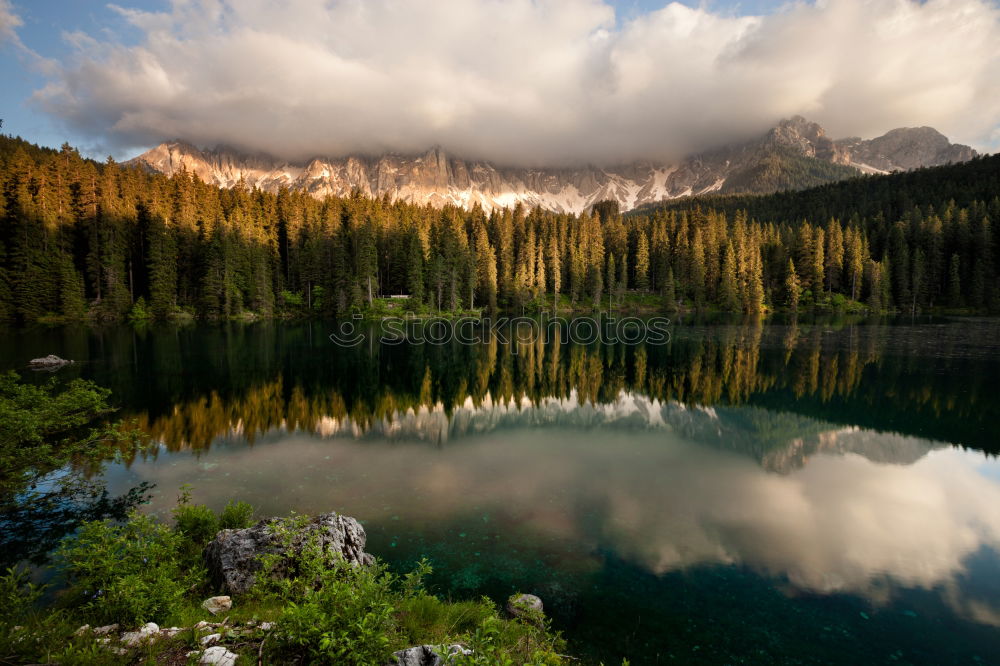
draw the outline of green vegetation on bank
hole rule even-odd
[[[41,605],[42,588],[30,584],[23,572],[9,570],[0,580],[0,600],[6,611],[0,623],[0,659],[7,663],[186,663],[185,654],[200,647],[197,639],[210,631],[223,634],[218,643],[241,655],[240,663],[293,663],[370,665],[391,663],[393,651],[417,645],[462,645],[473,652],[450,661],[454,664],[564,664],[562,640],[540,618],[504,619],[490,600],[445,601],[426,591],[422,581],[431,568],[423,562],[413,572],[399,577],[380,563],[364,567],[328,561],[316,543],[307,543],[289,568],[297,573],[289,578],[266,575],[280,559],[286,568],[289,552],[262,556],[262,571],[253,590],[235,598],[223,626],[200,633],[191,627],[199,621],[220,622],[199,605],[215,592],[203,565],[201,551],[219,526],[248,527],[253,520],[245,505],[230,505],[219,515],[183,499],[174,511],[173,527],[136,512],[122,523],[105,520],[86,523],[57,550],[54,567],[66,586],[49,604]],[[184,629],[175,635],[132,646],[117,641],[117,632],[137,629],[147,622]],[[108,643],[99,641],[90,631],[77,632],[82,625],[98,625],[119,624]],[[293,535],[304,519],[296,515],[282,520],[280,529]]]
[[[1000,311],[996,222],[1000,214],[1000,157],[987,157],[964,164],[836,184],[774,196],[695,199],[622,217],[615,202],[602,202],[581,216],[515,207],[486,214],[482,209],[436,208],[353,195],[319,200],[301,192],[266,193],[240,184],[230,190],[211,186],[184,172],[171,177],[84,159],[67,144],[59,151],[38,148],[19,139],[0,136],[0,320],[35,321],[343,316],[359,312],[377,315],[376,299],[405,295],[411,307],[432,312],[524,311],[567,295],[571,310],[599,308],[625,292],[654,297],[662,310],[714,309],[755,314],[770,310],[827,307],[848,309],[979,312]],[[783,161],[742,177],[780,187],[809,175]]]
[[[141,442],[117,425],[93,427],[91,423],[108,413],[107,391],[79,379],[60,388],[52,381],[40,387],[22,384],[13,373],[0,377],[0,449],[4,472],[0,503],[4,527],[38,531],[42,536],[4,535],[5,560],[16,565],[0,577],[0,663],[92,664],[189,663],[188,653],[201,648],[195,622],[214,619],[199,604],[217,591],[206,573],[202,551],[219,530],[246,528],[254,522],[252,506],[232,501],[217,515],[204,506],[191,503],[189,489],[183,489],[170,524],[132,510],[143,499],[142,492],[113,500],[101,493],[99,499],[78,507],[74,466],[94,471],[103,460],[134,452]],[[281,555],[264,556],[257,586],[238,598],[219,631],[221,644],[241,655],[239,663],[256,664],[261,657],[271,663],[388,664],[392,651],[416,645],[463,644],[473,652],[452,661],[457,664],[560,664],[564,643],[544,622],[503,618],[488,599],[452,602],[439,599],[424,588],[422,580],[431,570],[425,562],[404,577],[391,573],[383,563],[362,567],[327,560],[315,543]],[[177,634],[134,645],[118,641],[118,631],[134,630],[148,622],[183,627]],[[31,583],[26,570],[16,562],[30,557],[48,566],[56,585],[54,595]],[[293,535],[304,518],[295,515],[281,521],[278,530]],[[79,628],[115,624],[120,628],[104,637]],[[277,566],[296,573],[284,578],[266,575]]]

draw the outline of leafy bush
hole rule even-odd
[[[148,621],[161,622],[177,609],[186,591],[204,580],[204,569],[183,560],[184,536],[151,518],[135,512],[125,524],[117,525],[105,520],[86,523],[76,536],[69,539],[59,548],[58,557],[70,585],[69,598],[80,605],[85,614],[99,622],[133,626]]]
[[[383,565],[363,567],[352,565],[341,560],[330,566],[316,564],[326,560],[319,549],[306,546],[300,581],[318,580],[315,585],[306,585],[304,592],[296,601],[289,601],[277,624],[275,641],[277,652],[285,659],[302,659],[308,663],[349,664],[363,665],[387,662],[391,655],[391,646],[395,628],[392,584],[396,580]]]
[[[281,297],[284,303],[288,307],[302,308],[304,304],[304,299],[302,294],[285,290],[281,292]]]
[[[144,297],[140,296],[133,305],[128,315],[128,320],[139,322],[144,322],[152,319],[153,315],[152,311],[148,307]]]
[[[253,522],[254,507],[248,503],[240,501],[230,501],[219,515],[218,524],[219,529],[241,529],[251,527]]]
[[[0,493],[9,493],[35,481],[46,473],[65,464],[72,456],[80,454],[96,454],[100,449],[98,444],[114,438],[115,433],[98,429],[82,432],[84,426],[111,411],[106,401],[111,392],[85,380],[74,380],[58,391],[55,378],[42,386],[23,384],[15,372],[0,374],[0,466],[4,471],[0,485]]]
[[[501,620],[495,613],[485,619],[468,638],[466,645],[471,650],[471,654],[457,657],[451,662],[459,666],[512,666],[524,664],[526,666],[555,666],[564,663],[563,657],[556,651],[564,649],[564,641],[557,635],[549,632],[547,621],[541,626],[535,624]]]
[[[31,583],[27,572],[22,569],[8,568],[4,575],[0,576],[0,604],[9,622],[20,622],[26,619],[43,593],[44,587]]]
[[[174,508],[173,513],[176,522],[175,530],[195,545],[201,546],[211,541],[219,530],[219,518],[205,505],[181,504]]]

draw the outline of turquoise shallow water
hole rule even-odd
[[[324,335],[329,324],[202,325],[177,328],[46,329],[8,334],[0,359],[9,367],[51,352],[79,360],[59,377],[86,376],[114,389],[113,399],[160,443],[150,455],[106,468],[102,478],[113,495],[145,482],[156,484],[147,510],[165,515],[182,483],[193,484],[195,499],[218,508],[234,497],[255,503],[262,514],[340,510],[364,521],[371,551],[403,570],[423,556],[433,561],[435,591],[454,598],[487,594],[501,600],[516,589],[538,593],[574,653],[593,663],[792,663],[997,663],[1000,648],[1000,466],[997,462],[1000,323],[989,320],[892,324],[676,325],[667,346],[536,344],[334,346]]]

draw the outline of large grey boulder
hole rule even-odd
[[[458,644],[448,646],[444,657],[437,651],[444,650],[444,646],[421,645],[392,653],[395,659],[389,666],[443,666],[451,662],[453,657],[460,655],[470,655],[471,651]]]
[[[278,519],[264,520],[249,528],[234,530],[221,530],[205,548],[204,557],[208,571],[214,583],[231,594],[243,594],[252,587],[261,568],[260,555],[291,551],[293,556],[301,552],[303,545],[314,539],[332,562],[340,558],[351,564],[366,565],[374,563],[374,557],[364,551],[367,536],[359,522],[353,518],[331,512],[314,517],[302,527],[294,528],[289,545],[285,545],[273,529],[282,522]],[[280,576],[285,573],[287,562],[278,564],[273,573]]]

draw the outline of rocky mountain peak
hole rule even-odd
[[[954,144],[930,127],[897,129],[875,139],[832,140],[819,124],[798,116],[782,120],[758,139],[691,156],[672,164],[637,162],[614,167],[542,168],[503,168],[484,161],[466,161],[448,154],[442,146],[433,146],[421,155],[408,156],[391,153],[375,158],[357,156],[319,157],[295,165],[264,155],[247,155],[231,148],[200,149],[181,140],[161,144],[126,163],[169,175],[186,169],[208,183],[230,188],[240,181],[271,192],[283,187],[309,192],[314,196],[347,195],[356,188],[369,195],[437,206],[452,205],[469,208],[479,203],[486,211],[520,204],[566,213],[581,213],[605,198],[617,200],[622,210],[675,198],[710,193],[762,192],[811,186],[864,173],[881,173],[968,160],[977,154],[969,147]]]

